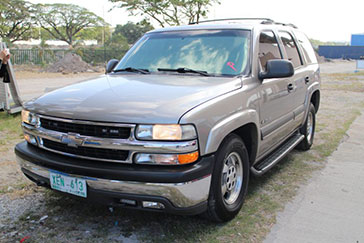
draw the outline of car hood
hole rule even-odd
[[[202,103],[213,98],[241,87],[241,78],[210,77],[201,77],[193,75],[163,75],[151,74],[147,75],[137,74],[114,74],[110,75],[103,75],[98,78],[68,86],[48,93],[40,97],[25,104],[25,109],[44,115],[66,118],[84,120],[109,122],[130,123],[178,123],[179,119],[184,113]]]

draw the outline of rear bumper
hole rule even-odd
[[[45,151],[23,142],[17,145],[15,149],[17,160],[24,174],[39,185],[49,186],[49,173],[53,170],[68,174],[69,176],[81,178],[86,180],[88,186],[87,199],[114,206],[123,206],[148,210],[156,210],[154,209],[143,208],[143,201],[156,202],[162,203],[164,207],[160,210],[171,213],[184,214],[197,214],[206,210],[207,201],[209,193],[214,157],[210,156],[201,159],[197,163],[188,166],[170,167],[142,166],[123,165],[104,162],[100,164],[94,161],[71,158]],[[135,205],[125,204],[125,199],[135,201]],[[115,168],[107,168],[111,166]],[[113,173],[106,173],[109,171]]]

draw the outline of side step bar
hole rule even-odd
[[[266,172],[270,169],[276,164],[292,150],[304,139],[304,135],[299,134],[295,134],[297,135],[294,135],[285,142],[277,149],[260,162],[252,167],[251,166],[251,171],[254,175],[259,176],[263,175]]]

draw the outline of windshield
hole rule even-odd
[[[129,67],[147,70],[151,72],[161,72],[172,71],[167,69],[189,69],[206,72],[212,75],[229,75],[229,76],[248,73],[249,66],[248,56],[250,44],[250,31],[242,30],[196,30],[192,31],[164,32],[146,34],[132,47],[114,70],[124,69]]]

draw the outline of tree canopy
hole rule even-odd
[[[37,21],[41,27],[45,30],[52,36],[56,39],[61,40],[67,42],[71,46],[73,45],[77,34],[81,31],[88,27],[92,27],[104,25],[105,21],[100,17],[85,8],[76,5],[70,4],[36,4],[37,12]]]
[[[153,26],[146,22],[137,23],[137,24],[130,22],[126,23],[128,24],[122,25],[117,25],[112,35],[113,37],[119,35],[124,35],[126,39],[129,44],[133,44],[143,35],[147,32],[153,29]]]
[[[148,19],[153,19],[159,23],[163,27],[167,25],[179,25],[187,22],[190,23],[199,21],[201,17],[205,17],[208,11],[208,7],[215,3],[219,3],[219,0],[109,0],[110,2],[117,3],[116,7],[125,8],[132,15],[138,15],[146,17]]]
[[[32,26],[34,22],[32,16],[32,4],[21,0],[0,0],[0,37],[7,41],[13,42],[19,40],[28,40],[31,36],[31,32]]]

